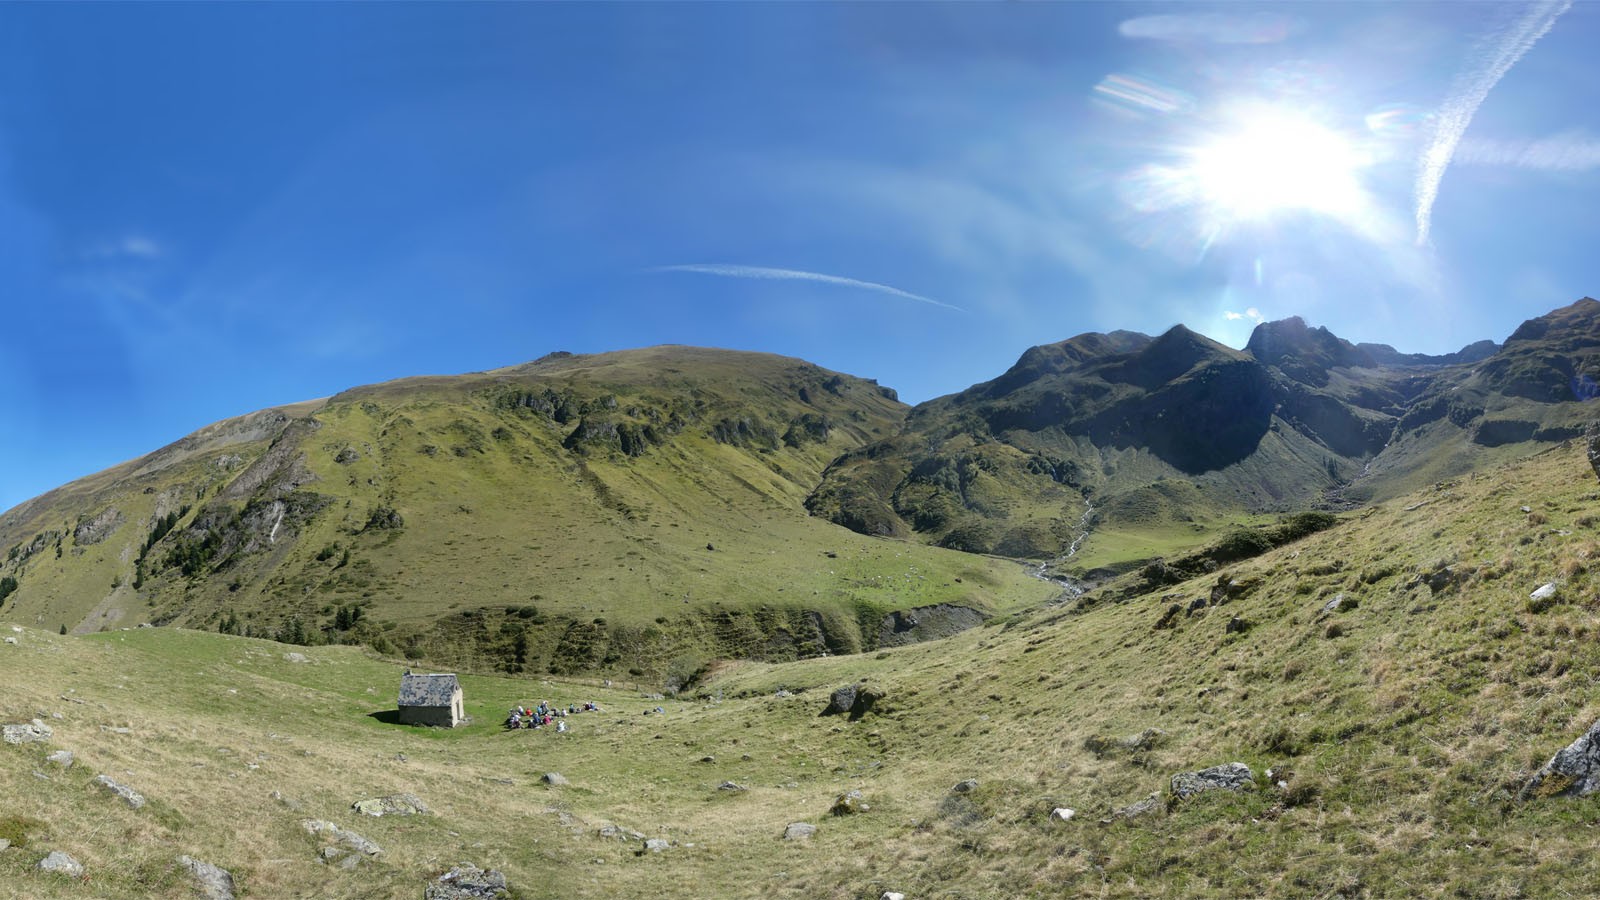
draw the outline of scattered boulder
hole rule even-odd
[[[1158,620],[1153,627],[1154,630],[1161,630],[1173,628],[1179,615],[1184,612],[1184,608],[1181,604],[1173,603],[1166,610]]]
[[[1590,729],[1566,747],[1558,751],[1518,792],[1518,800],[1555,796],[1578,797],[1600,790],[1600,721],[1597,721]]]
[[[142,808],[146,802],[145,798],[133,789],[119,783],[105,775],[99,775],[94,780],[106,790],[125,802],[132,809]]]
[[[310,835],[331,840],[333,844],[322,848],[319,858],[324,863],[337,862],[343,869],[353,869],[364,859],[370,859],[383,854],[382,850],[377,844],[355,832],[342,828],[331,822],[307,819],[301,822],[302,828]]]
[[[905,900],[905,894],[900,892],[890,891],[886,891],[880,896],[879,900]]]
[[[1252,790],[1254,786],[1254,777],[1250,768],[1242,762],[1233,762],[1194,772],[1180,773],[1172,777],[1171,788],[1173,795],[1179,799],[1184,799],[1209,790],[1220,789],[1236,791]]]
[[[53,735],[53,730],[39,719],[33,719],[30,723],[22,724],[8,724],[0,728],[0,737],[8,744],[20,744],[49,741]]]
[[[670,848],[670,842],[664,839],[655,838],[651,838],[645,841],[644,848],[645,852],[660,853]]]
[[[234,882],[231,873],[215,865],[195,859],[186,855],[180,855],[177,862],[191,873],[199,894],[207,900],[234,900]]]
[[[297,652],[288,652],[282,655],[284,659],[292,663],[304,663],[309,662],[309,658],[304,654]]]
[[[828,705],[821,714],[823,716],[847,714],[852,721],[860,719],[885,697],[883,693],[857,684],[837,689],[831,693]]]
[[[346,465],[353,463],[361,459],[360,454],[352,447],[346,446],[334,457],[334,461],[339,464]]]
[[[1118,822],[1127,821],[1147,815],[1160,812],[1162,805],[1159,798],[1159,794],[1154,793],[1145,799],[1122,807],[1114,808],[1109,817],[1101,820],[1099,824],[1108,825]]]
[[[417,796],[403,793],[388,796],[357,801],[351,805],[352,810],[359,814],[375,817],[390,815],[404,816],[426,814],[431,812]]]
[[[424,900],[492,900],[506,895],[510,890],[504,874],[496,870],[483,870],[470,863],[461,863],[428,884],[425,891]]]
[[[83,865],[66,853],[59,851],[52,851],[42,860],[38,863],[37,868],[42,871],[60,874],[73,878],[80,878],[85,874]]]
[[[1225,628],[1225,634],[1241,634],[1246,632],[1251,628],[1251,623],[1243,617],[1233,616],[1229,620]]]
[[[601,826],[598,830],[598,835],[603,838],[615,839],[625,841],[629,840],[644,841],[646,836],[639,832],[609,823]]]
[[[59,750],[49,754],[46,758],[47,762],[54,764],[64,769],[70,768],[74,765],[75,759],[74,754],[66,750]]]
[[[1163,744],[1168,734],[1160,728],[1150,727],[1135,735],[1118,738],[1111,738],[1099,735],[1093,735],[1086,739],[1083,747],[1099,758],[1103,758],[1121,753],[1142,752],[1151,750]]]
[[[810,840],[817,831],[817,826],[802,822],[788,824],[783,835],[783,840]]]
[[[1070,808],[1062,807],[1057,807],[1052,810],[1049,818],[1053,821],[1060,821],[1064,822],[1069,821],[1075,817],[1076,811]]]
[[[1341,592],[1336,594],[1323,605],[1319,614],[1319,618],[1331,615],[1335,613],[1348,611],[1357,608],[1358,604],[1356,600]]]
[[[557,772],[548,772],[541,776],[541,781],[546,784],[552,786],[566,786],[570,784],[569,780],[564,776]]]
[[[1529,611],[1535,613],[1543,612],[1555,604],[1557,600],[1558,588],[1556,584],[1552,582],[1543,585],[1531,592],[1527,606]]]
[[[744,786],[738,784],[732,781],[723,781],[718,787],[718,791],[735,792],[743,792],[747,790]]]
[[[860,685],[850,685],[833,690],[829,702],[822,714],[823,716],[845,714],[852,711]]]
[[[4,851],[10,847],[10,843],[9,839],[0,838],[0,851]]]
[[[853,789],[839,796],[830,809],[830,814],[837,816],[844,816],[869,811],[871,807],[864,800],[864,796],[861,790]]]
[[[967,779],[958,783],[951,788],[951,792],[957,794],[964,794],[969,793],[977,789],[979,782],[975,779]]]
[[[19,643],[16,637],[8,636],[4,638],[4,643],[11,645],[16,645]]]

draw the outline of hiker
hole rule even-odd
[[[567,730],[567,726],[564,720],[558,723],[557,729],[558,733],[565,733]]]

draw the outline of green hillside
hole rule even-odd
[[[33,626],[87,632],[148,621],[312,643],[363,642],[389,653],[445,659],[481,670],[597,673],[649,682],[684,681],[712,657],[784,659],[872,648],[889,613],[949,603],[989,614],[1047,598],[1054,589],[1014,564],[916,545],[870,540],[806,515],[802,502],[834,456],[894,432],[906,410],[886,388],[791,359],[751,353],[666,347],[591,356],[555,355],[531,364],[470,376],[415,378],[352,390],[326,400],[221,423],[149,456],[24,504],[0,518],[0,547],[10,548],[0,572],[17,584],[3,609]]]
[[[1145,595],[1137,573],[1066,606],[1032,608],[938,642],[788,663],[732,662],[686,697],[662,700],[587,683],[499,675],[464,678],[473,725],[447,732],[389,724],[401,664],[351,647],[303,647],[164,627],[74,636],[1,624],[1,722],[41,719],[54,730],[46,744],[0,745],[0,838],[0,897],[195,897],[181,854],[229,869],[242,897],[420,897],[425,883],[463,862],[502,871],[519,897],[874,897],[893,890],[914,897],[1560,896],[1600,877],[1591,849],[1595,798],[1515,797],[1535,769],[1600,718],[1591,688],[1600,671],[1594,592],[1600,580],[1600,489],[1579,446],[1568,446],[1348,514],[1330,528]],[[499,730],[497,720],[511,704],[595,699],[605,711],[572,717],[569,733]],[[326,820],[374,841],[384,853],[349,870],[318,860],[330,838],[306,832],[305,820]],[[1175,798],[1172,776],[1237,761],[1251,768],[1255,789]],[[358,799],[412,793],[432,811],[422,816],[369,818],[350,810]],[[861,717],[818,717],[832,689],[858,682],[879,697]],[[86,866],[86,881],[37,872],[34,865],[57,849]],[[94,782],[102,774],[143,794],[147,805],[133,810]],[[869,809],[845,816],[829,811],[851,789]],[[817,826],[810,840],[782,838],[796,821]],[[61,748],[76,754],[70,770],[45,759]],[[1156,802],[1138,816],[1127,809],[1154,794]]]

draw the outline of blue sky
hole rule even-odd
[[[1162,331],[1178,322],[1239,347],[1257,320],[1300,315],[1352,340],[1389,342],[1406,351],[1447,352],[1595,292],[1600,200],[1600,5],[1532,4],[424,4],[0,4],[0,292],[5,340],[0,358],[0,509],[173,440],[211,421],[398,376],[483,370],[544,355],[679,343],[779,352],[882,381],[914,403],[997,376],[1029,346],[1096,330]]]

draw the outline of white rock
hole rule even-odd
[[[14,645],[18,644],[17,638],[8,636],[4,640],[6,644]]]
[[[71,856],[61,851],[52,851],[36,866],[42,871],[59,873],[74,878],[81,877],[84,873],[84,867]]]
[[[1530,594],[1530,599],[1541,600],[1549,598],[1555,595],[1557,588],[1556,583],[1547,583],[1537,589]]]
[[[1051,820],[1070,821],[1076,814],[1074,809],[1061,807],[1053,809],[1050,816]]]
[[[880,900],[905,900],[905,896],[902,892],[886,891],[881,896]]]

